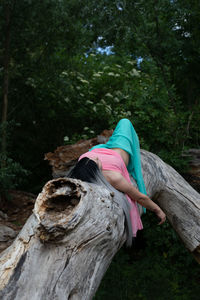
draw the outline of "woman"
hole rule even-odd
[[[132,230],[132,236],[136,236],[137,231],[143,228],[138,209],[137,202],[146,208],[154,212],[160,220],[159,224],[165,223],[166,215],[157,204],[156,204],[146,195],[146,191],[142,175],[141,166],[139,140],[131,122],[127,119],[121,119],[118,123],[112,135],[107,143],[98,145],[94,147],[88,152],[80,156],[78,164],[75,167],[68,175],[68,177],[76,178],[85,181],[107,185],[110,190],[112,185],[115,189],[125,194],[127,198],[122,201],[118,201],[123,208],[125,213],[128,227],[129,235]],[[133,186],[130,179],[129,172],[137,182],[138,190]],[[117,197],[122,199],[121,194]],[[130,227],[130,222],[131,224],[131,230]]]

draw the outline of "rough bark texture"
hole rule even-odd
[[[42,192],[37,198],[33,214],[29,219],[14,242],[1,256],[0,279],[0,286],[2,290],[0,295],[1,299],[29,299],[33,300],[52,299],[92,299],[101,279],[115,254],[125,241],[126,235],[124,225],[124,215],[122,209],[115,203],[113,195],[103,188],[76,180],[64,179],[55,179],[47,183]],[[195,255],[196,259],[200,262],[200,195],[173,169],[155,155],[144,150],[141,151],[144,179],[148,194],[152,198],[157,201],[167,215],[168,219],[182,240],[187,249]]]
[[[114,201],[114,195],[110,194],[107,190],[75,180],[65,179],[56,179],[46,184],[42,192],[38,197],[35,205],[34,212],[27,222],[15,241],[2,255],[0,261],[1,265],[0,270],[0,287],[2,290],[0,294],[0,299],[29,299],[33,300],[46,299],[91,299],[99,285],[102,278],[114,255],[122,245],[126,238],[124,223],[124,215],[122,210]]]
[[[165,163],[157,156],[149,152],[142,150],[141,152],[142,160],[142,164],[144,179],[147,189],[148,195],[154,198],[165,212],[169,221],[183,242],[186,248],[195,255],[196,260],[200,263],[200,194],[195,190],[171,167]]]

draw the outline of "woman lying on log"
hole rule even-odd
[[[127,244],[131,245],[132,236],[135,237],[138,230],[143,228],[140,216],[136,202],[143,206],[144,213],[148,209],[154,212],[160,220],[159,224],[165,223],[166,215],[157,204],[152,201],[146,194],[146,191],[141,170],[140,149],[138,137],[131,122],[127,119],[121,119],[118,123],[112,135],[107,143],[95,146],[88,152],[80,156],[79,161],[76,165],[70,172],[67,177],[74,178],[93,183],[106,185],[111,191],[114,186],[113,190],[116,194],[117,190],[123,193],[118,194],[119,203],[123,208],[126,216],[128,235]],[[138,189],[133,186],[130,179],[129,172],[136,181]],[[125,197],[121,194],[124,193]]]

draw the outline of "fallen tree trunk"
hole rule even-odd
[[[141,155],[144,180],[147,190],[148,195],[154,199],[165,212],[169,221],[174,229],[178,234],[187,249],[194,254],[195,258],[200,264],[200,194],[189,185],[183,177],[170,166],[162,161],[159,157],[152,153],[142,150]]]
[[[124,226],[124,215],[122,210],[113,200],[115,196],[101,187],[91,185],[75,180],[62,178],[53,180],[47,183],[42,192],[38,197],[35,205],[34,212],[27,222],[15,241],[1,256],[0,279],[0,286],[2,290],[0,294],[0,299],[72,299],[91,299],[99,285],[102,277],[111,261],[113,256],[122,245],[126,238],[126,234]]]
[[[59,178],[48,182],[37,199],[33,213],[14,242],[1,256],[0,278],[1,298],[5,299],[38,299],[68,299],[72,300],[79,299],[92,299],[106,270],[115,254],[126,240],[126,233],[124,225],[124,215],[122,209],[116,204],[114,195],[101,187],[66,178]],[[155,155],[146,151],[141,151],[144,179],[148,194],[152,198],[156,199],[158,203],[166,213],[170,222],[179,235],[187,249],[195,255],[196,259],[200,262],[200,196],[178,173]]]

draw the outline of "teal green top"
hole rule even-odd
[[[110,149],[115,148],[120,148],[124,150],[128,153],[129,153],[129,163],[127,167],[127,168],[129,172],[136,181],[138,188],[141,193],[146,194],[146,189],[145,187],[143,178],[141,165],[140,150],[139,140],[136,132],[132,124],[129,120],[124,118],[119,121],[112,135],[106,144],[101,144],[97,145],[90,149],[91,150],[97,148],[106,148]],[[143,208],[143,211],[146,212],[146,208]]]

